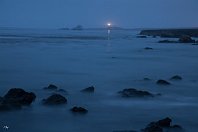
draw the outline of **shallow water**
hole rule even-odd
[[[65,132],[110,132],[114,130],[139,130],[145,127],[149,122],[158,120],[168,116],[173,119],[173,124],[179,124],[189,132],[197,132],[198,126],[198,103],[198,92],[197,88],[198,84],[198,63],[197,59],[198,55],[198,46],[186,44],[163,44],[155,43],[161,38],[135,38],[138,31],[128,30],[121,31],[117,30],[111,32],[111,39],[107,41],[107,31],[93,31],[95,30],[79,31],[47,30],[25,29],[0,29],[0,95],[2,96],[7,92],[9,88],[20,87],[28,91],[33,91],[37,94],[37,98],[31,107],[23,109],[19,111],[0,113],[0,126],[7,125],[10,127],[8,131],[13,132]],[[52,83],[70,92],[66,96],[69,104],[55,107],[45,107],[41,105],[40,101],[53,93],[41,89],[51,83]],[[161,93],[163,96],[150,99],[123,99],[116,94],[116,92],[125,88],[135,88],[143,90],[147,90],[153,93]],[[182,75],[183,81],[170,81],[172,86],[159,86],[155,84],[156,80],[161,79],[168,79],[175,74]],[[74,115],[68,110],[75,105],[83,106],[90,111],[85,115]],[[78,91],[92,85],[96,87],[96,92],[93,94],[83,94]],[[144,50],[145,47],[152,47],[154,50]],[[142,81],[146,77],[151,78],[151,81]],[[0,128],[0,132],[5,130]]]

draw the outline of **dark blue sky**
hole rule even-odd
[[[47,28],[72,27],[78,24],[82,24],[85,27],[100,27],[104,26],[106,22],[111,21],[115,25],[123,27],[137,28],[144,27],[148,28],[151,27],[159,28],[162,27],[198,27],[198,17],[197,12],[198,4],[198,0],[0,0],[0,27],[26,27]]]

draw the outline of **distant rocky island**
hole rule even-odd
[[[140,35],[153,36],[157,36],[171,38],[179,38],[183,36],[198,37],[198,28],[193,28],[191,29],[158,29],[154,30],[156,29],[152,30],[142,30],[140,33]]]

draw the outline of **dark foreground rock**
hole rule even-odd
[[[167,82],[169,81],[163,80],[161,80],[161,79],[157,81],[156,84],[161,85],[170,85],[172,83]]]
[[[1,97],[0,102],[0,111],[4,111],[17,109],[21,109],[23,105],[24,106],[28,106],[31,105],[32,102],[36,99],[36,95],[32,92],[27,92],[20,88],[13,88],[11,89],[10,89],[4,97]]]
[[[58,88],[56,85],[52,84],[51,83],[48,87],[44,87],[44,90],[57,90]]]
[[[94,86],[92,86],[81,90],[81,92],[88,93],[94,93],[95,89]]]
[[[55,105],[66,104],[67,103],[67,99],[63,96],[59,94],[54,94],[50,96],[46,99],[43,99],[43,104],[46,105]]]
[[[178,75],[176,75],[172,77],[171,76],[170,80],[182,80],[182,77]]]
[[[75,107],[77,106],[73,107],[74,108],[70,109],[73,113],[80,113],[84,114],[88,112],[88,110],[82,107]]]
[[[149,92],[145,91],[138,90],[133,88],[128,88],[130,89],[123,89],[123,90],[118,92],[118,94],[119,94],[123,97],[154,97],[155,95]]]
[[[178,132],[182,132],[184,131],[181,126],[177,125],[171,125],[172,119],[171,120],[168,116],[167,118],[165,118],[156,122],[152,122],[148,124],[145,128],[140,131],[145,132],[174,132],[172,131]]]

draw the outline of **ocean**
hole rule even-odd
[[[188,132],[197,132],[198,128],[198,69],[198,46],[189,44],[170,44],[156,43],[163,38],[155,37],[137,38],[138,30],[112,30],[108,38],[107,30],[85,30],[79,31],[48,29],[18,29],[14,28],[6,29],[0,29],[0,96],[4,96],[10,88],[21,88],[35,93],[37,97],[30,107],[25,107],[21,110],[6,112],[0,112],[0,131],[17,132],[111,132],[115,130],[139,130],[145,127],[148,123],[162,119],[166,117],[171,117],[173,124],[179,124]],[[50,107],[41,105],[42,100],[55,92],[43,90],[42,89],[50,84],[55,84],[60,88],[65,90],[69,93],[60,93],[68,99],[68,103],[65,105]],[[162,96],[151,98],[123,98],[119,96],[117,92],[126,88],[135,88],[139,90],[145,90],[155,94],[160,92]],[[74,106],[81,106],[88,109],[88,113],[83,115],[70,113],[70,109]],[[94,86],[96,91],[92,94],[84,94],[79,91],[90,86]],[[163,79],[170,82],[171,86],[163,86],[155,84],[158,79]],[[179,81],[168,80],[175,75],[180,75],[183,79]],[[144,50],[145,46],[153,48],[152,50]],[[4,125],[9,126],[8,130],[3,129]],[[148,77],[151,80],[143,80]]]

